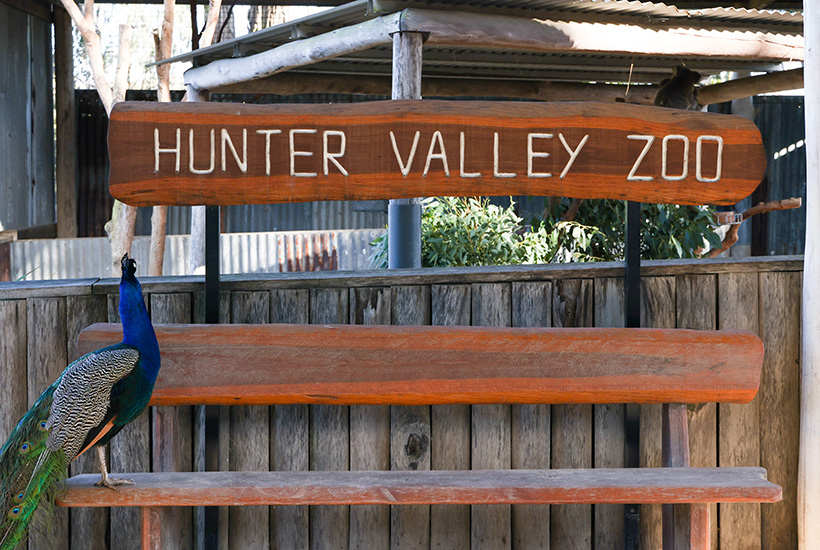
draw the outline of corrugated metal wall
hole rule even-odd
[[[370,269],[369,257],[372,253],[369,243],[382,234],[384,229],[361,230],[237,233],[221,235],[220,273],[225,274],[291,272],[296,271],[356,270]],[[10,247],[10,261],[9,274],[5,280],[43,280],[115,276],[109,240],[103,236],[97,238],[25,240],[3,243],[0,247]],[[187,275],[190,237],[185,234],[167,237],[163,271],[163,275]],[[150,237],[136,237],[132,246],[132,255],[146,267],[149,254]],[[0,271],[5,267],[0,260]]]
[[[2,3],[0,7],[0,230],[22,229],[55,223],[54,155],[51,23]]]
[[[806,190],[805,114],[803,97],[777,96],[754,97],[756,120],[764,139],[768,160],[767,176],[753,202],[779,200],[794,197],[802,197],[805,203]],[[777,211],[752,218],[756,222],[752,232],[757,234],[758,254],[767,255],[800,254],[804,253],[805,229],[805,207],[796,210]]]

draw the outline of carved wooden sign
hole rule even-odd
[[[760,133],[753,123],[741,117],[612,103],[463,102],[422,100],[320,105],[252,105],[221,103],[161,103],[127,102],[116,105],[110,117],[109,146],[111,161],[110,189],[113,196],[133,206],[256,204],[321,200],[361,200],[431,196],[530,195],[625,199],[644,202],[688,204],[732,204],[751,194],[763,177],[767,163]]]

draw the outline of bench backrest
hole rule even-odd
[[[272,324],[268,325],[156,325],[163,364],[151,402],[155,405],[211,404],[277,404],[310,403],[341,404],[544,403],[660,403],[749,402],[757,392],[763,360],[763,344],[757,336],[747,331],[699,331],[675,329],[437,327],[423,326],[296,325]],[[80,333],[79,347],[82,354],[122,340],[120,324],[95,324]]]

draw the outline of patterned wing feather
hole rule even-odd
[[[76,457],[89,431],[102,422],[108,409],[113,385],[131,372],[139,361],[139,351],[129,346],[120,345],[106,348],[87,355],[73,364],[65,370],[53,395],[53,402],[46,426],[50,433],[46,445],[49,450],[63,449],[69,461]]]

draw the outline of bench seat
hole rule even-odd
[[[100,477],[96,474],[78,475],[68,480],[66,493],[59,500],[59,505],[73,507],[132,506],[192,506],[378,504],[500,504],[655,503],[768,502],[778,502],[782,496],[781,487],[766,480],[766,469],[754,467],[730,468],[673,468],[510,470],[343,471],[152,473],[127,474],[137,485],[120,487],[115,491],[93,485]]]
[[[710,504],[718,502],[778,502],[782,497],[781,487],[766,480],[766,470],[755,467],[690,468],[687,403],[747,403],[758,392],[764,350],[761,340],[751,332],[666,329],[461,327],[455,326],[269,325],[155,325],[163,363],[150,404],[157,406],[325,404],[358,405],[662,403],[662,468],[515,470],[312,471],[161,473],[125,473],[137,483],[114,491],[93,486],[99,477],[93,474],[71,477],[59,505],[74,507],[136,506],[141,508],[143,549],[160,550],[163,508],[177,506],[471,504],[664,504],[664,547],[708,550],[710,538]],[[98,324],[83,330],[77,344],[82,353],[120,341],[122,334],[120,325]],[[160,441],[166,427],[155,425]]]

